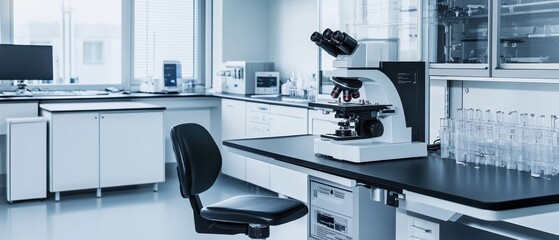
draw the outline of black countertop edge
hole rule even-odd
[[[254,98],[249,95],[222,93],[194,92],[189,93],[164,94],[154,93],[135,93],[129,94],[113,93],[106,95],[86,95],[78,96],[80,95],[70,96],[48,96],[26,97],[4,97],[0,96],[0,103],[5,102],[29,102],[50,101],[85,100],[110,100],[146,98],[178,98],[201,97],[211,97],[236,100],[240,100],[250,102],[269,104],[292,107],[306,108],[310,109],[307,102],[296,102],[282,101],[283,96],[272,98]]]
[[[421,194],[464,205],[481,209],[495,211],[501,211],[559,203],[559,196],[547,196],[510,201],[492,202],[484,202],[449,194],[444,192],[436,191],[404,184],[397,182],[362,174],[357,173],[343,169],[315,163],[295,158],[288,157],[261,150],[243,146],[229,141],[223,141],[223,145],[274,159],[280,161],[307,168],[350,179],[354,179],[358,182],[368,185],[388,189],[386,190],[396,191],[401,193],[403,189]],[[346,164],[359,165],[359,163],[354,163],[348,162]],[[285,136],[289,138],[294,136]]]

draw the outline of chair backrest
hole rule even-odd
[[[221,155],[218,147],[210,134],[205,128],[198,124],[192,123],[185,123],[171,127],[171,138],[177,164],[179,178],[181,190],[183,197],[187,197],[199,194],[207,190],[213,185],[217,178],[221,169],[222,163]]]

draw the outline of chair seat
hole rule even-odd
[[[244,195],[235,197],[204,207],[201,211],[201,216],[206,219],[214,221],[237,223],[260,224],[273,226],[282,224],[299,218],[307,214],[308,210],[305,204],[297,200],[288,199],[275,197],[263,196]]]

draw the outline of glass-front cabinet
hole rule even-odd
[[[430,70],[431,74],[440,75],[448,75],[489,76],[490,52],[490,34],[491,30],[490,17],[490,5],[488,0],[430,0],[429,9],[429,54]]]
[[[430,75],[478,77],[511,78],[532,78],[536,79],[553,78],[559,78],[559,0],[429,0],[428,9],[428,17],[429,33],[428,37],[430,70]]]
[[[317,31],[321,32],[328,28],[334,31],[339,30],[348,34],[363,44],[376,49],[374,52],[378,53],[377,59],[388,61],[392,60],[415,61],[422,59],[422,26],[421,22],[423,9],[421,0],[318,0],[319,12],[319,27]],[[329,79],[334,58],[324,51],[320,49],[319,60],[320,93],[329,93],[333,84]]]
[[[494,19],[498,24],[498,28],[495,34],[498,40],[494,44],[494,55],[493,64],[495,67],[493,76],[498,77],[514,77],[559,78],[559,0],[500,0],[495,11]]]

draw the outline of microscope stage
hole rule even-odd
[[[389,108],[393,106],[391,105],[369,104],[354,103],[348,102],[309,102],[307,106],[313,107],[331,109],[339,111],[349,112],[372,111],[379,111],[383,110],[384,112],[393,111]]]

